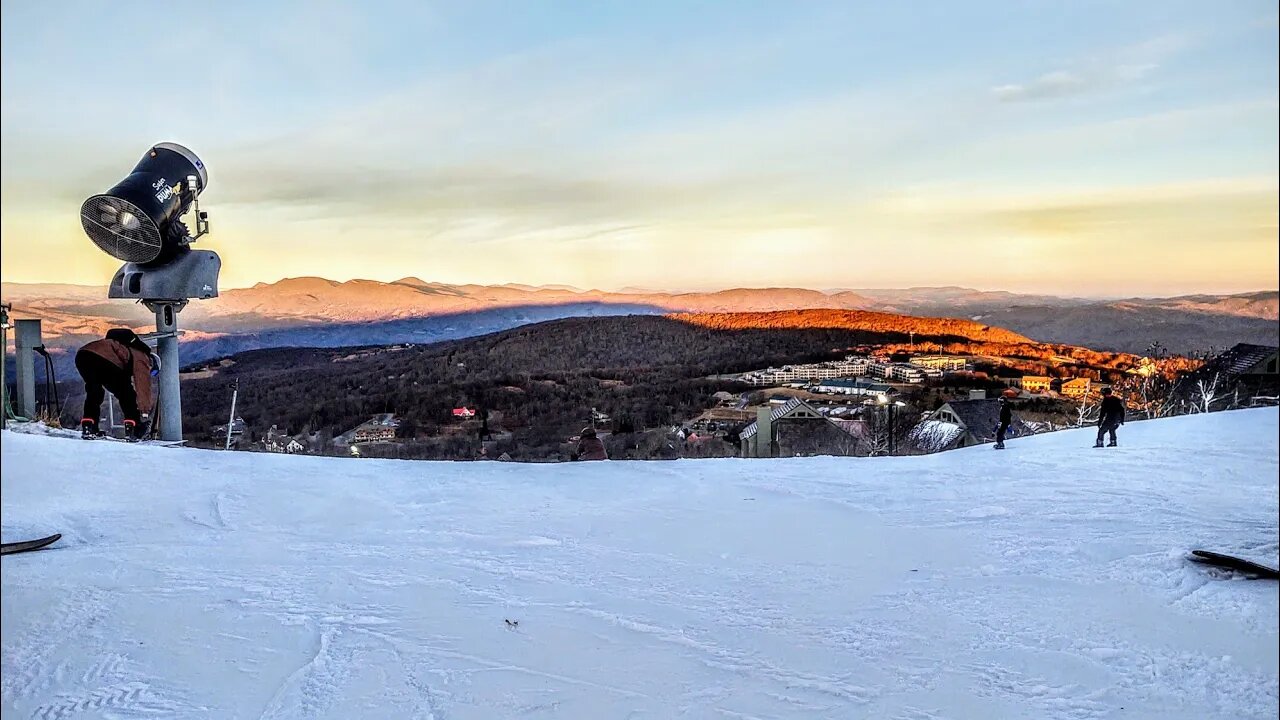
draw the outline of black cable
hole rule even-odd
[[[50,385],[51,381],[50,376],[49,360],[47,356],[44,356],[44,369],[46,382],[45,384],[43,401],[44,401],[46,415],[52,415],[53,410],[50,401],[51,389]],[[41,353],[42,356],[45,354]]]
[[[147,431],[147,438],[153,440],[158,438],[158,429],[161,412],[160,398],[161,388],[157,378],[154,394],[154,407],[151,416],[150,425]]]
[[[45,353],[47,381],[52,389],[54,405],[60,416],[61,412],[61,407],[56,375],[56,367],[50,354]]]
[[[153,406],[150,413],[150,421],[147,431],[146,438],[149,440],[160,440],[159,423],[161,416],[161,381],[158,373],[152,376],[153,398]],[[155,354],[157,361],[159,360],[159,340],[157,340],[157,347],[153,349],[148,346],[148,354]],[[185,234],[186,225],[182,225]]]
[[[45,405],[46,413],[49,413],[51,406],[58,414],[60,418],[61,411],[58,392],[56,385],[56,370],[51,356],[43,344],[32,349],[44,358],[45,362],[46,385],[45,390]],[[52,392],[53,398],[53,405],[49,404],[50,396],[50,392]]]

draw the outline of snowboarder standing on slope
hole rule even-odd
[[[1101,403],[1097,438],[1094,447],[1099,448],[1103,447],[1104,434],[1109,434],[1108,448],[1117,446],[1116,429],[1123,424],[1125,420],[1126,408],[1122,400],[1118,397],[1113,395],[1110,387],[1104,387],[1101,392],[1103,397]]]
[[[999,415],[999,424],[996,433],[996,443],[993,449],[1005,449],[1004,441],[1012,420],[1011,408],[1006,397],[1001,396],[998,400],[1000,410]]]
[[[602,442],[597,436],[596,431],[592,428],[584,428],[580,435],[581,437],[577,450],[575,459],[588,461],[597,460],[607,460],[608,458],[606,451]]]
[[[159,373],[160,361],[147,344],[132,331],[126,328],[118,328],[107,331],[105,338],[87,343],[76,354],[75,365],[85,384],[86,395],[81,422],[82,438],[92,439],[102,435],[98,422],[105,390],[117,398],[124,416],[126,439],[134,442],[145,436],[150,420],[149,414],[153,401],[152,378]]]

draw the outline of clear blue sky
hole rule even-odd
[[[820,288],[941,284],[1108,295],[1271,289],[1277,286],[1277,15],[1273,2],[782,3],[198,3],[3,3],[2,211],[4,280],[106,283],[114,264],[83,238],[76,213],[82,198],[110,187],[154,141],[181,141],[202,156],[212,172],[205,202],[215,224],[207,244],[224,256],[224,287],[301,275],[431,280],[689,288],[794,285]]]

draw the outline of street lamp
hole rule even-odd
[[[888,454],[892,456],[895,452],[895,440],[894,409],[897,408],[905,407],[906,403],[899,401],[894,401],[890,402],[887,395],[879,395],[877,400],[879,404],[886,407],[887,412]]]

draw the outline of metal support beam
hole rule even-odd
[[[238,378],[232,382],[233,395],[231,405],[231,409],[229,422],[227,426],[227,430],[226,441],[224,449],[231,450],[231,445],[235,419],[236,417],[236,406],[238,394]]]
[[[36,402],[34,368],[34,348],[42,346],[41,331],[41,321],[37,319],[21,319],[16,321],[15,346],[16,380],[17,404],[15,408],[16,414],[35,420],[37,411]]]

